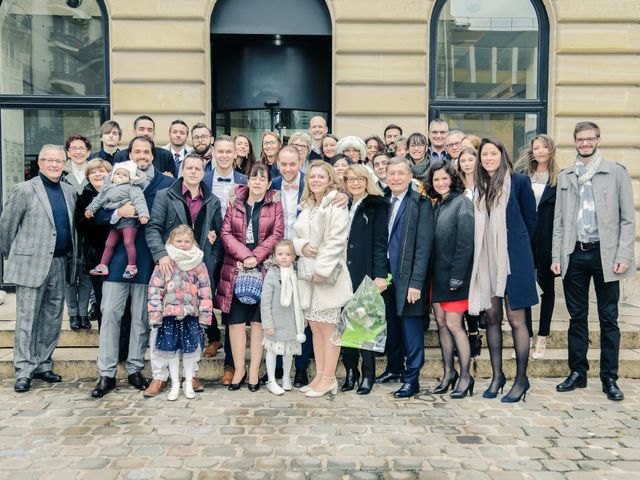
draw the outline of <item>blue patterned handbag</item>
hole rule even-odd
[[[247,269],[238,272],[234,287],[234,293],[240,302],[244,304],[253,305],[260,302],[263,282],[263,277],[260,269],[255,268],[253,269]]]

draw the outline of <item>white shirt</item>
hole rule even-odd
[[[214,169],[213,172],[212,193],[220,200],[222,217],[224,219],[231,194],[235,186],[233,170],[226,176],[218,174]],[[230,182],[223,181],[219,181],[218,178],[229,178]]]
[[[189,154],[193,149],[187,145],[185,144],[182,150],[180,151],[175,151],[173,148],[172,144],[168,144],[162,147],[164,149],[170,151],[175,160],[175,154],[179,154],[179,161],[180,161],[184,160],[185,156]]]
[[[298,212],[298,200],[299,190],[285,190],[284,185],[294,185],[299,186],[300,178],[300,174],[299,172],[295,179],[291,182],[286,182],[282,177],[281,194],[281,201],[283,208],[285,219],[285,229],[284,238],[290,240],[293,238],[293,226],[297,218]]]

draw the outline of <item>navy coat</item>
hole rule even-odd
[[[210,190],[212,189],[213,181],[215,173],[215,169],[207,171],[202,181]],[[241,173],[234,170],[233,175],[234,183],[240,185],[246,185],[248,180],[247,176]]]
[[[132,279],[123,279],[122,276],[128,263],[128,259],[126,253],[123,241],[119,242],[115,249],[114,254],[109,265],[109,276],[103,277],[105,281],[123,283],[148,284],[154,268],[154,262],[146,241],[145,232],[147,225],[138,226],[135,242],[135,246],[137,254],[137,260],[138,274]],[[156,195],[161,190],[169,187],[175,182],[173,178],[162,174],[156,169],[154,175],[149,184],[143,191],[148,208],[151,212]],[[113,210],[100,209],[96,214],[96,223],[107,224],[110,222]]]
[[[537,211],[537,224],[532,243],[534,258],[534,262],[537,270],[546,274],[551,274],[550,269],[552,261],[552,248],[553,226],[556,197],[556,187],[547,184],[543,192]]]
[[[423,316],[427,310],[427,280],[429,263],[433,246],[434,228],[433,211],[431,201],[414,190],[410,187],[400,206],[391,229],[389,241],[389,261],[393,284],[395,288],[397,315],[402,316]],[[408,288],[415,288],[422,291],[420,300],[412,305],[407,302]]]
[[[535,198],[530,180],[527,176],[517,173],[512,173],[510,194],[506,212],[507,236],[507,244],[510,267],[510,274],[507,279],[506,292],[511,309],[516,310],[530,307],[538,303],[538,298],[536,286],[536,279],[531,242],[536,230],[537,219]]]
[[[377,277],[387,279],[389,268],[387,256],[388,224],[389,202],[383,196],[367,195],[357,208],[352,221],[348,240],[347,255],[347,264],[354,292],[360,285],[365,276],[369,276],[372,280]]]

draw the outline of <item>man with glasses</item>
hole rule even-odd
[[[302,162],[302,166],[300,170],[304,173],[306,173],[308,165],[310,164],[310,161],[307,161],[308,155],[311,148],[312,142],[311,136],[305,132],[296,132],[289,137],[288,145],[293,146],[298,152],[301,163]]]
[[[448,124],[444,119],[436,118],[430,122],[428,136],[430,145],[428,153],[433,162],[440,160],[444,161],[452,159],[445,148],[445,139],[449,131]]]
[[[589,286],[593,277],[596,295],[600,328],[600,377],[603,391],[609,400],[620,401],[625,397],[617,385],[620,339],[618,323],[619,279],[635,276],[636,270],[634,255],[635,233],[633,190],[630,177],[624,166],[603,159],[598,148],[600,144],[600,128],[593,122],[579,122],[574,128],[574,138],[577,155],[574,164],[561,172],[558,177],[552,246],[552,271],[557,275],[562,275],[566,306],[570,315],[568,334],[568,361],[571,372],[567,378],[555,388],[558,392],[564,392],[586,387],[588,367],[587,354],[589,343],[588,326]]]
[[[153,155],[153,165],[156,171],[163,173],[165,175],[173,177],[175,172],[175,165],[174,158],[168,150],[154,146]],[[153,141],[155,137],[155,123],[152,118],[146,115],[141,115],[135,119],[132,133],[134,138],[140,136],[145,136]],[[127,148],[116,153],[114,163],[118,163],[130,160],[130,153]]]
[[[464,137],[464,132],[457,130],[451,130],[447,135],[445,139],[445,148],[452,161],[457,164],[460,154],[462,150],[461,142]]]
[[[209,127],[203,123],[196,123],[191,130],[191,135],[194,152],[204,160],[204,171],[209,172],[212,170],[215,162],[214,147],[213,145],[215,140]]]
[[[26,392],[30,390],[33,377],[49,383],[61,382],[62,377],[52,371],[52,354],[59,340],[64,304],[65,281],[68,260],[72,262],[70,276],[74,276],[76,249],[74,230],[74,217],[76,194],[72,186],[60,181],[65,166],[65,152],[61,146],[44,144],[38,156],[39,175],[12,187],[0,218],[0,248],[6,260],[3,282],[16,284],[16,324],[13,350],[16,381],[14,387],[15,392]]]
[[[185,157],[192,149],[188,146],[187,141],[189,134],[189,129],[186,123],[180,119],[176,119],[170,124],[169,133],[170,142],[162,148],[170,152],[174,160],[175,166],[174,178],[178,178],[180,171],[181,164]]]

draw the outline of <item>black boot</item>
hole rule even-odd
[[[91,323],[88,316],[81,316],[80,318],[79,316],[81,323],[81,328],[84,329],[90,330],[91,328]]]
[[[370,393],[372,389],[375,382],[374,378],[364,377],[356,393],[359,395],[366,395]]]
[[[82,327],[81,317],[77,316],[70,316],[70,327],[73,331],[77,331],[83,328]]]
[[[341,389],[342,392],[353,391],[356,386],[360,377],[359,371],[355,368],[351,369],[347,369],[345,381]]]

